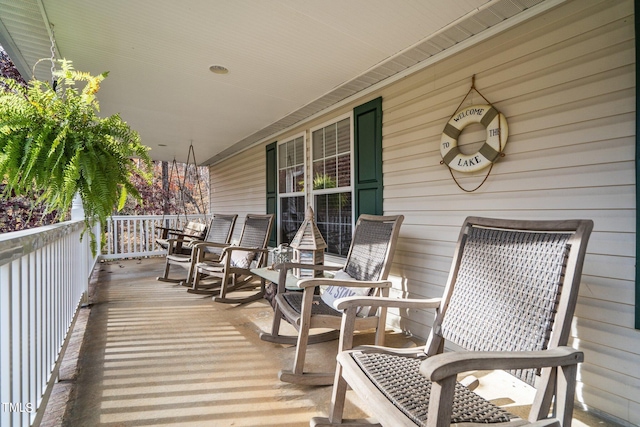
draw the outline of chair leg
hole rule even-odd
[[[274,315],[272,323],[271,333],[265,333],[263,332],[259,334],[261,340],[274,343],[283,344],[295,344],[297,341],[297,336],[284,336],[279,334],[280,327],[282,319],[282,313],[277,303],[276,302],[274,309]]]
[[[282,381],[300,384],[315,385],[330,385],[333,381],[334,373],[304,373],[304,364],[309,340],[309,336],[311,325],[311,301],[313,296],[313,292],[305,292],[304,299],[307,299],[307,302],[303,302],[300,325],[298,329],[298,337],[296,347],[295,357],[292,371],[279,371],[279,379]]]
[[[341,423],[344,411],[347,390],[348,386],[347,383],[342,376],[342,367],[338,362],[336,369],[334,380],[334,386],[332,392],[329,415],[329,420],[333,423]]]
[[[180,283],[186,283],[187,285],[192,283],[194,272],[194,262],[192,261],[188,269],[187,277],[185,281]]]
[[[161,277],[157,277],[156,280],[166,282],[174,283],[178,283],[181,281],[178,279],[171,279],[169,278],[169,274],[171,263],[167,259],[166,262],[163,276]]]
[[[348,389],[348,385],[342,376],[342,366],[338,363],[335,374],[329,413],[329,417],[313,417],[310,422],[310,427],[323,427],[352,426],[366,427],[381,426],[370,419],[344,420],[343,417],[346,398],[346,393]]]
[[[571,425],[573,413],[575,390],[575,384],[577,373],[577,365],[569,365],[557,368],[559,372],[556,385],[557,389],[556,396],[556,402],[555,413],[556,417],[560,422],[562,426],[567,426]]]
[[[299,331],[298,336],[296,348],[296,352],[293,367],[293,373],[297,375],[302,375],[304,370],[304,365],[308,343],[309,332],[310,326],[308,323],[303,321]]]

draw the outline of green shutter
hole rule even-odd
[[[382,98],[378,98],[354,108],[354,202],[356,219],[362,214],[383,215],[383,185],[382,162]]]
[[[277,144],[278,143],[274,142],[266,146],[266,214],[275,214],[276,216],[268,244],[273,247],[277,246],[277,226],[278,224],[277,215]]]

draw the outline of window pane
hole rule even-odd
[[[281,198],[280,219],[280,243],[290,243],[303,221],[305,212],[304,200],[304,196],[297,196],[293,197],[289,197]]]
[[[341,155],[343,156],[338,157],[337,173],[338,181],[338,186],[340,187],[351,186],[350,175],[350,155]]]
[[[290,141],[285,144],[286,148],[287,156],[287,162],[285,166],[290,167],[295,165],[295,156],[294,145],[292,141]]]
[[[325,157],[334,156],[336,155],[336,146],[337,142],[336,139],[337,125],[333,124],[325,128],[325,138],[324,142],[325,150]]]
[[[281,193],[286,193],[286,181],[287,183],[286,176],[286,170],[281,168],[278,172],[278,192]]]
[[[350,123],[349,119],[345,119],[337,123],[337,138],[338,154],[346,153],[350,153]]]
[[[351,192],[340,193],[317,195],[315,196],[316,214],[316,222],[318,227],[326,241],[328,246],[327,251],[334,254],[343,255],[347,255],[351,242],[352,228],[351,224],[352,220],[351,215]]]
[[[323,129],[320,129],[313,132],[312,135],[313,155],[313,159],[316,160],[320,159],[324,157],[323,136]]]
[[[288,193],[304,191],[304,139],[300,137],[293,140],[283,143],[278,146],[279,171],[278,176],[278,189],[279,193]]]
[[[278,167],[281,169],[285,167],[286,167],[286,144],[282,144],[278,146]]]
[[[303,139],[304,138],[300,137],[295,140],[294,140],[295,162],[296,165],[303,165],[304,163],[304,146]]]
[[[343,188],[351,186],[351,142],[350,117],[317,130],[312,133],[312,170],[313,178],[312,193],[314,197],[314,206],[318,225],[328,245],[328,252],[340,255],[347,255],[350,245],[352,229],[352,196],[350,191],[344,191],[326,194],[316,194],[317,191]]]
[[[332,157],[325,160],[325,172],[324,177],[325,183],[324,188],[336,188],[337,184],[337,171],[336,158]]]
[[[313,190],[317,190],[324,189],[324,181],[322,177],[325,175],[324,161],[320,160],[313,163],[313,178],[312,176],[313,183]]]
[[[294,181],[294,186],[293,191],[296,192],[300,192],[304,191],[305,180],[304,175],[304,170],[303,166],[296,166],[294,169],[295,180]]]
[[[325,196],[316,196],[315,201],[315,205],[316,223],[325,222],[327,221],[327,200]],[[324,233],[323,234],[324,237]]]

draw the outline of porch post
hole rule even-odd
[[[80,197],[79,193],[76,193],[72,202],[71,213],[71,220],[84,220],[85,218],[85,214],[81,197]]]

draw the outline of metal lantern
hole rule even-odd
[[[324,261],[324,251],[327,245],[314,221],[314,214],[312,209],[309,205],[305,213],[305,219],[290,244],[293,249],[293,262],[298,263],[314,265],[321,265]],[[312,269],[294,268],[293,271],[294,276],[298,278],[312,278],[319,275],[322,275],[322,271],[317,271]]]
[[[291,262],[292,248],[288,244],[284,243],[278,246],[271,251],[272,257],[272,266],[283,263]]]

